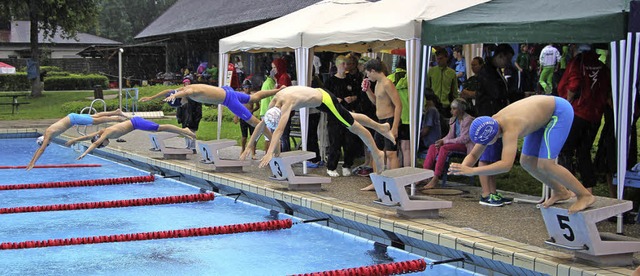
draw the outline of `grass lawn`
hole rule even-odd
[[[21,105],[17,114],[11,115],[11,105],[0,105],[0,120],[28,120],[60,118],[68,114],[61,108],[63,104],[74,101],[81,102],[81,106],[89,106],[93,98],[93,90],[85,91],[64,91],[44,92],[42,97],[35,98],[27,97],[19,97],[18,102],[29,102],[29,104]],[[532,195],[540,195],[542,185],[516,163],[511,171],[498,176],[498,189]],[[217,138],[217,108],[203,106],[203,119],[200,124],[197,134],[199,140],[212,140]],[[225,107],[221,131],[221,138],[234,139],[240,144],[241,138],[239,125],[232,123],[233,116]],[[140,88],[140,97],[153,95],[169,87],[163,86]],[[594,189],[594,194],[608,197],[608,186],[600,181]],[[154,121],[163,124],[171,124],[178,125],[175,118]],[[450,181],[467,182],[466,177],[450,176]],[[264,139],[260,139],[256,149],[264,149]],[[104,95],[115,95],[118,91],[105,90]],[[0,98],[1,101],[9,102],[11,98]],[[172,116],[166,112],[172,109],[165,109],[165,115]],[[420,168],[423,160],[418,161]],[[480,185],[476,178],[476,185]]]

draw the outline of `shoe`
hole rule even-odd
[[[327,174],[332,177],[338,177],[339,175],[339,173],[335,170],[327,170]]]
[[[192,153],[195,154],[197,154],[197,150],[196,149],[192,149]]]
[[[486,197],[482,197],[481,195],[480,199],[479,204],[487,206],[496,207],[500,207],[504,206],[504,203],[497,198],[496,195],[492,194],[490,194],[490,195]]]
[[[307,168],[318,168],[319,166],[319,164],[317,163],[311,162],[307,162]]]
[[[513,198],[504,197],[501,193],[497,192],[494,194],[503,204],[507,205],[512,204],[513,200]]]
[[[357,174],[358,176],[367,177],[373,172],[373,168],[367,167],[363,167]]]
[[[342,168],[342,175],[346,177],[349,176],[351,176],[351,169],[349,168]]]

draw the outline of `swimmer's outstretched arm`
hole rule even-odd
[[[260,121],[255,127],[255,128],[244,151],[241,154],[239,158],[241,160],[245,160],[247,156],[252,153],[254,148],[255,148],[257,141],[260,136],[264,131],[266,128],[264,121]]]
[[[249,102],[252,103],[259,102],[264,98],[266,98],[274,95],[281,90],[285,88],[286,88],[286,86],[282,86],[279,88],[268,90],[264,90],[258,91],[255,93],[251,94]]]
[[[183,89],[185,87],[180,87],[180,88],[164,90],[154,95],[153,96],[140,98],[139,101],[144,102],[152,100],[158,98],[167,96],[166,95],[166,94],[174,90],[179,91]]]
[[[282,135],[287,123],[289,119],[290,112],[292,111],[292,106],[289,104],[282,107],[280,120],[277,127],[273,132],[270,140],[272,141],[269,148],[262,159],[259,166],[260,168],[264,167],[269,164],[270,161],[274,155],[274,152],[276,152],[276,148],[280,146],[280,139]]]
[[[103,132],[103,135],[100,136],[100,138],[90,145],[86,151],[77,158],[77,160],[79,160],[86,156],[86,155],[92,151],[100,145],[107,139],[109,135],[107,134],[106,136]]]
[[[183,98],[187,97],[194,92],[193,89],[188,86],[187,87],[183,87],[175,90],[177,91],[177,92],[165,98],[163,101],[168,102],[175,100],[177,98]]]
[[[105,130],[101,130],[99,131],[82,136],[74,138],[70,140],[65,143],[65,146],[70,146],[76,143],[81,141],[93,139],[91,138],[94,137],[94,136],[102,134],[102,132]]]

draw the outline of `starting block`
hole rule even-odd
[[[321,190],[321,183],[331,183],[331,177],[326,177],[314,175],[296,175],[293,170],[292,165],[304,161],[314,158],[316,155],[314,152],[297,150],[297,151],[282,152],[279,157],[273,157],[270,162],[270,167],[274,176],[273,179],[284,182],[287,181],[289,191],[290,190],[308,190],[317,191]]]
[[[431,170],[409,167],[403,167],[384,171],[380,174],[375,173],[371,173],[370,176],[376,191],[379,200],[373,202],[386,206],[393,206],[397,208],[397,215],[413,218],[435,218],[439,216],[439,209],[452,207],[452,202],[426,196],[410,196],[405,187],[417,182],[434,176],[434,172]]]
[[[632,202],[628,201],[601,197],[597,197],[596,202],[585,210],[569,215],[567,208],[574,203],[575,198],[563,203],[558,203],[548,208],[540,208],[550,239],[545,243],[566,249],[573,250],[577,258],[587,260],[601,265],[614,266],[625,266],[633,264],[633,253],[640,251],[640,240],[612,233],[600,233],[596,226],[598,222],[632,209]]]
[[[180,135],[173,133],[159,132],[157,133],[150,133],[149,136],[151,142],[152,148],[149,150],[156,151],[161,151],[163,155],[164,159],[187,160],[187,154],[192,154],[192,149],[167,147],[165,144],[165,140],[179,136]]]
[[[249,160],[238,160],[224,159],[220,158],[219,151],[221,149],[226,148],[237,145],[237,140],[225,139],[220,139],[218,140],[208,141],[204,142],[202,141],[198,141],[198,148],[201,154],[202,158],[202,163],[212,165],[214,170],[218,171],[237,172],[242,172],[244,166],[249,166],[252,162]]]

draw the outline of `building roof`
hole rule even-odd
[[[44,39],[43,31],[41,29],[39,37],[39,43],[73,44],[94,45],[118,45],[123,43],[120,42],[97,36],[85,33],[78,32],[76,38],[63,38],[59,32],[51,39]],[[1,42],[15,43],[16,44],[22,43],[26,44],[30,43],[30,21],[12,21],[10,34],[7,41],[0,41]]]
[[[137,39],[155,37],[172,34],[197,30],[216,28],[233,25],[276,18],[303,8],[320,1],[320,0],[232,0],[179,0],[165,12],[149,25],[135,37]]]

